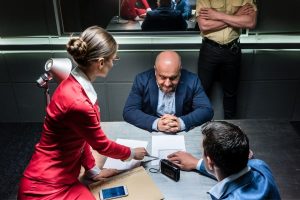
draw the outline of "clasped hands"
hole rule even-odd
[[[169,133],[173,133],[174,134],[179,131],[181,130],[180,123],[180,122],[179,118],[173,115],[167,114],[166,114],[162,116],[161,117],[158,121],[157,126],[158,131]]]

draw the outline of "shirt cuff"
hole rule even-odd
[[[179,117],[180,125],[180,130],[183,131],[186,129],[184,121],[180,118]]]
[[[152,125],[152,129],[156,131],[158,131],[157,124],[158,124],[158,120],[161,118],[157,118],[153,123]]]
[[[98,175],[101,171],[100,168],[95,165],[95,166],[86,172],[86,175],[87,177],[92,179],[93,178]]]
[[[200,159],[197,164],[196,169],[196,170],[200,171],[200,168],[202,164],[203,160],[204,159]]]
[[[131,152],[129,157],[125,160],[122,161],[127,161],[125,162],[130,161],[134,158],[135,155],[134,150],[135,149],[131,148],[130,149]]]
[[[147,11],[152,11],[152,9],[151,8],[147,8],[146,11],[149,12]]]

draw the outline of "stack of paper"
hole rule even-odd
[[[124,162],[118,159],[108,158],[107,159],[103,167],[104,168],[110,168],[120,170],[127,170],[131,169],[140,165],[141,161],[132,159],[133,160],[126,162],[125,160]],[[142,147],[147,148],[148,142],[146,141],[133,140],[123,139],[119,139],[119,137],[116,141],[116,143],[121,144],[127,146],[131,148]]]
[[[158,135],[156,136],[152,136],[152,155],[160,158],[161,159],[166,159],[168,155],[177,151],[186,151],[184,137],[183,135]],[[152,162],[152,165],[157,165],[159,164],[159,160],[157,160]]]

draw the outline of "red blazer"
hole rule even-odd
[[[136,17],[146,13],[146,9],[150,8],[149,4],[148,4],[147,0],[122,0],[121,4],[120,13],[121,17],[125,19],[134,20]],[[137,8],[136,6],[136,2],[138,1],[145,7],[143,8]]]
[[[35,147],[35,151],[29,164],[23,175],[28,178],[48,183],[71,184],[77,180],[82,164],[88,170],[95,166],[95,161],[90,150],[90,146],[101,154],[113,158],[125,160],[130,157],[130,148],[116,143],[108,139],[102,130],[100,124],[100,118],[99,107],[96,101],[94,106],[82,87],[71,74],[68,79],[64,80],[57,88],[48,107],[43,127],[43,131],[39,142]]]

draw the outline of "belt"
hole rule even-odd
[[[239,44],[239,38],[236,39],[226,44],[220,44],[216,42],[205,37],[203,38],[203,42],[204,42],[216,47],[223,48],[231,49],[233,45],[235,45]]]

